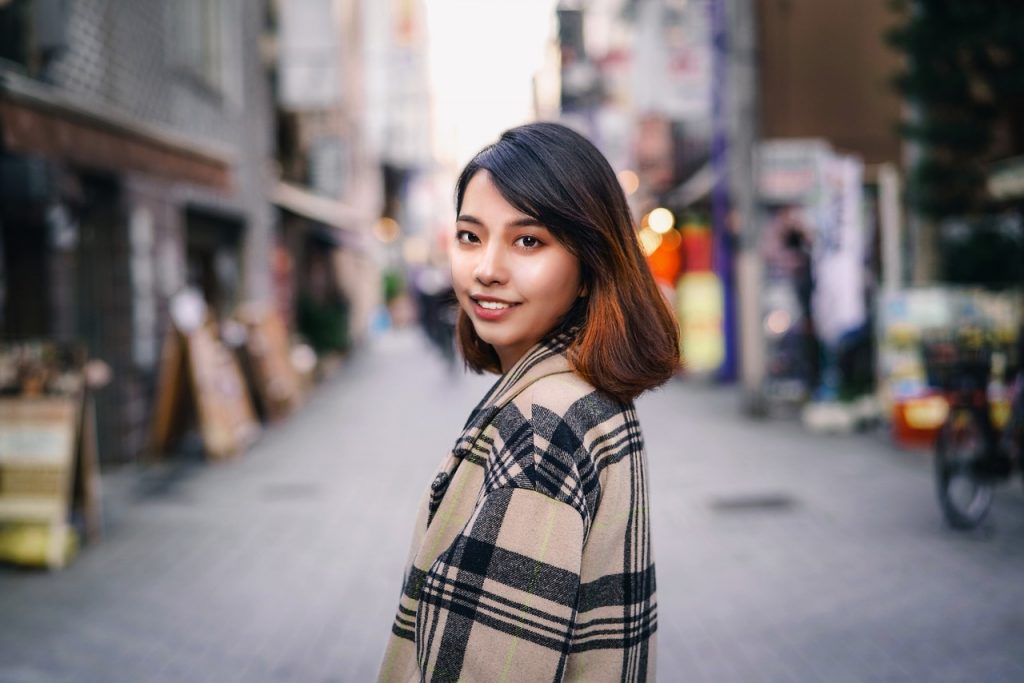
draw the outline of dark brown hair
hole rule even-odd
[[[575,371],[595,387],[624,402],[667,381],[679,367],[678,332],[674,317],[656,284],[641,251],[626,198],[609,163],[589,140],[567,127],[552,123],[535,123],[507,130],[497,142],[481,150],[460,173],[455,192],[456,213],[460,213],[467,184],[480,169],[487,170],[500,193],[512,206],[545,226],[580,262],[586,296],[577,300],[555,330],[579,328],[565,353]],[[468,316],[460,308],[456,335],[468,367],[477,372],[502,372],[496,350],[478,337]]]

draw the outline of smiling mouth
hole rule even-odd
[[[519,304],[515,303],[487,300],[483,300],[475,298],[472,298],[473,302],[477,305],[486,310],[496,311],[508,309]]]

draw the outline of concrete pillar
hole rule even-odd
[[[758,108],[756,46],[756,9],[754,0],[715,0],[726,2],[727,113],[729,136],[729,188],[738,236],[736,258],[736,283],[737,287],[740,372],[744,410],[751,414],[760,415],[766,410],[762,387],[765,368],[764,343],[762,330],[760,292],[763,278],[759,246],[760,241],[756,195],[756,165],[755,150],[758,137]]]

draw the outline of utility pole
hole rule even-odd
[[[758,138],[758,116],[756,58],[756,0],[712,0],[712,25],[714,45],[715,74],[725,102],[716,113],[716,143],[720,144],[725,163],[716,164],[717,217],[718,229],[732,229],[735,233],[735,298],[738,305],[737,319],[740,374],[744,412],[753,415],[763,415],[767,408],[762,387],[765,370],[765,359],[760,294],[763,282],[756,194],[756,146]],[[723,189],[728,194],[728,202],[722,202]]]
[[[735,285],[733,262],[734,243],[732,234],[735,227],[731,220],[729,178],[730,125],[727,116],[728,108],[726,104],[727,88],[731,81],[727,76],[729,64],[728,53],[728,30],[725,0],[713,0],[709,3],[712,55],[711,100],[712,114],[712,129],[711,160],[714,182],[711,193],[712,223],[714,230],[714,269],[721,279],[724,304],[722,321],[725,351],[722,365],[717,374],[717,380],[729,382],[736,380],[739,361],[737,357],[737,331]]]

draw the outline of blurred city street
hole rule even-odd
[[[468,243],[462,202],[480,151],[523,123],[559,123],[590,140],[604,159],[559,161],[556,183],[529,177],[531,189],[493,194],[531,219],[500,223],[549,231],[537,244],[567,259],[529,269],[498,259],[511,291],[569,273],[579,276],[585,332],[611,321],[600,287],[625,291],[645,278],[587,265],[593,255],[641,254],[676,319],[682,375],[637,402],[648,453],[659,611],[656,674],[661,681],[721,683],[1021,683],[1024,679],[1024,58],[1024,2],[897,0],[0,0],[0,683],[328,683],[374,681],[395,615],[417,506],[470,411],[495,379],[463,373],[457,355],[456,295],[472,310],[459,255]],[[656,358],[650,325],[617,325],[647,335],[643,348],[594,345],[614,362]],[[536,287],[538,295],[476,302],[498,321],[512,305],[556,300],[559,287]],[[575,207],[549,211],[534,190],[553,189]],[[575,302],[526,335],[530,344],[578,308]],[[577,190],[600,176],[607,188],[592,202]],[[666,375],[676,359],[672,340],[661,344]],[[636,243],[600,242],[608,227]],[[481,352],[500,354],[502,343],[481,338]]]
[[[125,467],[105,477],[106,536],[61,573],[0,570],[0,681],[7,683],[335,682],[373,680],[391,623],[416,505],[446,447],[491,379],[450,373],[417,332],[390,333],[357,354],[288,422],[268,429],[249,453],[219,465],[190,465],[180,458],[158,467]],[[1024,497],[1017,485],[1000,489],[988,527],[966,535],[945,529],[935,504],[929,458],[893,448],[883,435],[811,436],[794,421],[755,422],[740,417],[736,390],[676,381],[638,402],[649,453],[659,596],[658,678],[663,681],[991,682],[1024,680]]]

